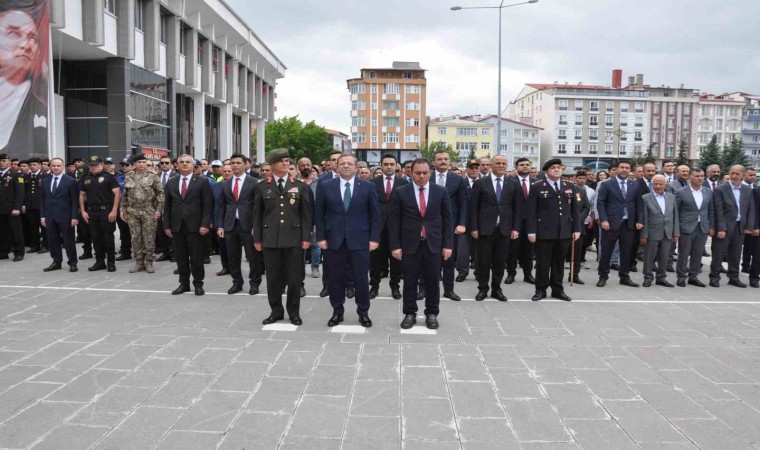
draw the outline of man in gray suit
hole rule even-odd
[[[657,285],[671,288],[675,286],[668,282],[666,268],[671,249],[671,242],[677,242],[680,234],[678,210],[676,206],[676,199],[674,195],[665,191],[666,179],[664,175],[657,175],[652,179],[653,192],[644,195],[639,205],[640,210],[638,214],[639,220],[643,227],[640,232],[640,244],[645,245],[644,278],[643,287],[650,287],[654,278],[653,273],[653,267],[656,258],[658,265],[656,279]]]
[[[675,174],[676,175],[674,180],[667,184],[666,191],[673,194],[679,189],[687,187],[689,183],[690,174],[690,170],[689,166],[685,165],[681,165],[677,167]]]
[[[739,266],[742,250],[742,246],[745,234],[752,234],[755,227],[755,207],[752,198],[752,190],[749,186],[742,184],[743,175],[745,168],[740,165],[733,165],[729,172],[729,182],[720,186],[714,191],[715,205],[716,239],[712,240],[712,258],[710,276],[710,287],[720,287],[720,274],[724,255],[728,254],[728,269],[727,274],[730,285],[744,289],[748,286],[739,279]]]
[[[713,237],[715,233],[715,219],[713,197],[713,193],[710,187],[704,186],[705,173],[702,169],[695,167],[690,170],[689,185],[676,191],[676,197],[678,208],[680,227],[679,252],[676,270],[677,274],[677,286],[686,287],[688,277],[688,284],[700,287],[707,287],[698,278],[701,268],[702,257],[708,234]]]

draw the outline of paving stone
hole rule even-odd
[[[400,355],[396,354],[383,353],[377,354],[369,354],[365,353],[360,356],[359,367],[357,375],[357,380],[380,380],[395,381],[399,380],[400,368]]]
[[[543,388],[550,402],[556,408],[559,415],[562,419],[609,419],[609,416],[585,386],[581,384],[544,384]]]
[[[356,380],[351,403],[350,415],[354,416],[393,417],[399,417],[401,414],[400,393],[398,382],[394,381],[360,380]]]
[[[403,367],[402,372],[402,380],[401,387],[402,397],[410,399],[419,398],[430,398],[434,397],[447,398],[449,396],[444,372],[441,367]]]
[[[158,450],[171,450],[175,449],[192,450],[203,450],[215,448],[217,443],[224,437],[220,434],[183,431],[170,431],[159,444],[156,448]]]
[[[197,355],[210,344],[215,340],[211,338],[193,337],[178,337],[172,344],[157,353],[156,357],[163,358],[193,359]]]
[[[626,350],[645,363],[651,368],[656,371],[663,370],[679,370],[688,369],[688,367],[681,361],[670,355],[662,349],[658,348],[644,347],[633,347]]]
[[[760,421],[760,413],[741,401],[721,401],[705,400],[698,403],[713,415],[732,428],[734,428],[739,435],[748,440],[755,443],[760,442],[760,430],[757,425]]]
[[[80,353],[92,355],[105,355],[110,356],[117,353],[141,337],[142,336],[127,334],[111,334],[98,342],[83,349]]]
[[[571,369],[606,369],[607,367],[602,360],[587,348],[573,347],[557,347],[552,349],[564,365]]]
[[[480,353],[486,365],[489,369],[494,368],[502,368],[521,369],[526,367],[524,363],[517,353],[514,348],[505,346],[490,346],[480,345],[479,347]]]
[[[282,353],[275,364],[271,368],[268,373],[269,376],[288,377],[298,377],[305,378],[309,377],[314,367],[319,356],[318,352],[286,352]]]
[[[30,406],[42,398],[46,396],[60,387],[60,385],[40,383],[23,382],[6,391],[0,395],[0,421],[4,421],[12,415]]]
[[[533,374],[536,380],[540,383],[576,383],[577,379],[574,373],[557,357],[522,357],[525,364]]]
[[[737,398],[721,385],[712,382],[692,370],[677,370],[675,371],[660,371],[659,374],[671,384],[693,400],[733,400]]]
[[[293,378],[271,377],[268,376],[263,378],[261,384],[247,405],[246,410],[261,412],[280,413],[292,414],[298,401],[303,393],[307,383],[307,378]]]
[[[399,417],[364,417],[349,415],[345,433],[342,450],[363,450],[368,449],[397,450],[401,450],[401,429]]]
[[[491,443],[496,444],[501,448],[517,448],[519,445],[510,425],[506,418],[468,418],[456,416],[461,440],[468,443],[477,442]]]
[[[516,435],[520,442],[540,441],[559,442],[573,441],[570,434],[562,423],[559,417],[552,408],[547,399],[502,400],[502,402]]]
[[[128,375],[118,383],[123,386],[153,388],[157,388],[161,386],[180,370],[185,363],[185,360],[167,359],[158,359],[154,358],[147,361],[134,372]]]
[[[307,437],[301,436],[286,436],[278,448],[278,450],[299,450],[308,448],[310,450],[332,450],[347,449],[346,445],[341,446],[341,439],[317,438],[311,436]]]
[[[665,383],[665,380],[654,371],[638,359],[630,357],[621,358],[613,357],[611,358],[604,358],[605,362],[622,378],[628,383]]]
[[[437,345],[429,344],[404,344],[402,347],[402,355],[401,362],[404,367],[411,366],[441,367],[442,363],[440,353]]]
[[[24,365],[41,366],[50,366],[64,359],[71,354],[83,348],[87,344],[68,342],[57,342],[44,349],[31,355],[18,362],[18,364]]]
[[[352,366],[356,366],[358,363],[359,356],[361,349],[360,344],[348,343],[327,343],[319,359],[318,365],[329,365]]]
[[[601,450],[612,449],[638,449],[637,445],[614,420],[589,420],[567,419],[564,422],[577,442],[585,449],[597,449]]]
[[[459,441],[434,441],[416,440],[406,439],[402,441],[402,448],[405,450],[461,450],[461,446]]]
[[[176,408],[189,408],[192,404],[201,394],[214,381],[214,375],[206,374],[191,374],[179,373],[174,376],[148,399],[146,400],[145,405],[150,406]]]
[[[424,399],[409,399],[402,396],[402,409],[403,413],[402,424],[402,435],[405,439],[412,440],[453,441],[458,440],[458,433],[449,399],[428,398]]]
[[[632,400],[638,397],[637,393],[631,389],[623,379],[611,370],[579,370],[574,370],[575,374],[588,389],[599,399],[618,400]]]
[[[505,415],[493,386],[489,383],[455,382],[449,384],[449,389],[455,413],[457,417],[480,418],[503,418]]]
[[[132,370],[144,362],[159,349],[156,347],[129,345],[124,349],[115,354],[98,365],[98,369],[121,370],[130,371]]]
[[[685,442],[686,438],[680,433],[650,405],[643,401],[618,401],[608,400],[604,402],[604,407],[611,413],[613,417],[619,424],[636,442],[665,443],[676,443]]]
[[[288,430],[288,435],[305,436],[313,436],[325,438],[341,438],[348,413],[349,399],[342,397],[304,395],[296,409],[290,426]]]
[[[234,362],[229,365],[216,382],[212,385],[211,389],[227,391],[233,391],[252,392],[261,379],[270,367],[269,363],[243,362]]]
[[[470,381],[489,382],[490,380],[483,364],[479,356],[442,356],[448,381]]]
[[[305,394],[310,395],[326,395],[346,397],[350,397],[354,386],[354,380],[356,372],[356,367],[349,366],[317,365],[312,375],[309,379]]]
[[[172,429],[176,430],[216,432],[223,433],[228,427],[242,407],[248,397],[248,393],[236,392],[206,391],[192,406],[182,417]]]
[[[40,442],[33,447],[34,450],[59,450],[64,446],[68,448],[88,448],[108,432],[110,428],[102,427],[96,427],[66,424],[54,430],[49,434]]]
[[[753,383],[753,381],[725,364],[713,358],[684,358],[681,360],[702,376],[715,383]]]
[[[52,331],[41,331],[24,338],[20,339],[14,343],[6,346],[3,350],[16,351],[35,352],[53,343],[70,335],[70,332]]]
[[[153,448],[185,411],[184,410],[150,407],[140,407],[120,425],[114,429],[93,448],[100,450],[119,450]]]
[[[632,386],[641,396],[646,401],[658,411],[662,415],[669,420],[678,419],[712,419],[714,417],[693,401],[687,397],[684,393],[670,385],[650,384],[638,384]]]
[[[700,448],[707,449],[751,449],[756,448],[756,443],[744,439],[735,429],[730,427],[718,419],[709,420],[695,419],[676,419],[672,421],[676,427]]]
[[[111,428],[116,426],[143,402],[147,398],[152,394],[153,390],[145,388],[115,386],[101,396],[93,403],[82,410],[73,418],[68,422],[74,424],[79,424],[91,426],[103,426]]]
[[[291,417],[290,413],[286,414],[277,414],[245,411],[238,416],[227,433],[219,448],[221,450],[260,449],[276,449],[283,435]]]
[[[10,365],[1,370],[0,371],[0,392],[4,391],[11,387],[20,383],[26,380],[30,380],[39,374],[43,373],[45,368],[41,366],[28,366]]]
[[[106,390],[124,376],[124,372],[112,370],[91,369],[84,374],[51,395],[46,399],[52,401],[87,402],[91,401],[94,397]]]
[[[0,448],[24,448],[31,444],[59,424],[81,406],[81,404],[52,402],[41,402],[34,405],[0,425]]]
[[[499,397],[503,399],[517,399],[546,398],[541,390],[538,383],[532,374],[526,369],[488,369],[491,375]]]

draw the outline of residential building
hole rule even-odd
[[[505,155],[508,160],[508,167],[513,169],[515,160],[524,157],[529,159],[533,167],[540,167],[540,141],[542,128],[511,119],[502,118],[501,128],[500,147],[498,151],[492,151],[493,155],[498,154]],[[497,120],[496,115],[490,115],[479,120],[482,122],[487,123],[493,126],[493,139],[491,147],[496,150],[496,128]]]
[[[346,80],[351,99],[351,143],[358,159],[367,161],[372,164],[380,163],[381,155],[389,152],[393,153],[402,161],[419,155],[418,147],[425,138],[426,96],[426,85],[425,70],[421,68],[418,62],[394,62],[390,68],[362,68],[360,77]]]
[[[286,67],[245,22],[222,0],[113,0],[97,1],[75,0],[50,0],[52,62],[49,66],[50,93],[49,148],[30,149],[33,154],[63,157],[67,161],[76,157],[109,156],[118,160],[133,152],[142,151],[153,157],[188,153],[198,158],[223,159],[236,152],[250,154],[252,129],[257,131],[256,160],[264,161],[265,123],[274,118],[277,80],[285,75]]]
[[[350,137],[346,134],[338,131],[329,129],[324,129],[328,133],[331,147],[335,150],[341,151],[345,153],[351,153],[352,149]]]
[[[647,125],[652,146],[652,154],[659,160],[676,158],[681,140],[686,142],[688,159],[694,161],[699,159],[699,144],[696,139],[695,120],[699,103],[698,91],[685,88],[681,85],[677,89],[666,86],[655,87],[643,84],[643,75],[636,75],[635,82],[632,76],[626,89],[649,93],[649,121]]]
[[[743,100],[744,104],[743,111],[742,132],[741,137],[743,147],[749,158],[753,167],[760,169],[760,95],[754,95],[738,92],[728,95],[732,99]]]
[[[710,94],[701,94],[695,118],[696,128],[696,143],[698,147],[698,156],[702,153],[711,140],[713,135],[717,135],[717,141],[719,145],[728,145],[735,139],[742,139],[742,132],[743,112],[745,104],[744,98],[731,98],[729,94],[716,95]]]
[[[441,117],[431,120],[427,128],[428,142],[440,142],[450,145],[459,155],[458,163],[463,164],[470,158],[473,153],[477,157],[490,156],[495,154],[493,147],[493,140],[494,126],[490,123],[479,121],[480,116],[460,116],[456,115],[449,117]]]

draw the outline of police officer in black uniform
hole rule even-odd
[[[118,182],[114,176],[103,170],[103,160],[98,156],[92,156],[89,161],[90,171],[82,177],[79,202],[81,216],[88,225],[94,246],[96,261],[94,265],[88,268],[89,272],[107,269],[110,273],[115,271],[115,256],[114,233],[116,226],[116,221],[121,194]]]
[[[119,254],[116,258],[116,261],[122,261],[132,259],[131,234],[128,224],[121,217],[121,213],[117,217],[117,224],[120,234],[120,247]],[[125,157],[120,163],[122,172],[115,177],[119,185],[121,194],[123,195],[124,189],[124,181],[127,173],[132,170],[132,161],[130,157]]]
[[[81,260],[91,259],[93,257],[92,252],[92,240],[88,224],[83,219],[80,212],[78,219],[76,243],[83,243],[83,254],[78,258]],[[82,158],[74,158],[70,165],[74,166],[73,173],[69,174],[77,181],[81,192],[83,179],[87,172],[87,168],[84,164]]]
[[[546,287],[552,287],[551,297],[570,302],[570,297],[564,292],[563,283],[565,256],[572,241],[579,239],[582,223],[579,218],[579,203],[576,199],[574,188],[571,184],[562,180],[562,161],[558,159],[549,159],[543,166],[545,178],[536,182],[531,185],[527,206],[527,220],[526,227],[529,241],[535,244],[536,264],[535,286],[536,290],[532,300],[536,301],[546,298]]]
[[[272,175],[256,185],[254,193],[253,228],[253,239],[256,250],[263,251],[268,297],[272,313],[262,322],[266,325],[284,319],[284,310],[281,296],[283,283],[288,284],[286,305],[291,324],[301,325],[300,311],[300,289],[303,276],[303,251],[311,247],[312,213],[312,206],[310,187],[288,175],[289,164],[288,149],[274,149],[267,156],[267,162],[272,166]]]
[[[14,253],[14,263],[24,259],[25,249],[21,213],[25,194],[24,179],[21,173],[14,171],[11,167],[11,160],[7,154],[0,154],[0,260],[9,258],[10,250]]]

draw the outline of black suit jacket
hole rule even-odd
[[[629,229],[634,230],[637,222],[637,213],[640,209],[641,197],[639,190],[640,186],[639,184],[629,179],[626,180],[627,191],[624,199],[618,178],[614,177],[606,181],[599,186],[598,191],[597,209],[600,221],[608,221],[610,225],[610,230],[616,230],[622,225],[624,214],[627,210],[627,216],[628,220],[627,224]]]
[[[518,176],[513,178],[518,186],[518,191],[519,197],[518,201],[521,213],[517,218],[517,221],[515,225],[515,230],[523,230],[524,223],[527,218],[527,205],[528,197],[523,197],[522,188],[522,179]],[[530,194],[531,186],[539,179],[528,177],[527,185],[528,189],[528,194]]]
[[[183,222],[190,232],[198,232],[201,227],[210,228],[212,223],[213,197],[208,178],[192,174],[188,182],[187,190],[184,200],[180,193],[180,187],[182,176],[173,177],[167,183],[164,189],[164,198],[163,225],[165,229],[170,229],[174,232],[179,232]]]
[[[526,226],[528,234],[535,234],[538,239],[566,239],[571,238],[573,232],[580,232],[583,225],[579,215],[579,205],[573,185],[564,181],[559,181],[560,191],[556,191],[550,186],[548,181],[538,181],[533,185],[529,194],[527,220]]]
[[[220,204],[219,209],[219,222],[218,226],[222,227],[226,232],[231,232],[235,225],[236,212],[241,230],[249,234],[253,227],[253,216],[254,192],[259,180],[247,175],[239,188],[238,201],[235,200],[232,192],[235,180],[234,176],[230,180],[226,180],[221,183],[221,191],[219,200]]]
[[[24,204],[27,210],[38,210],[41,208],[41,204],[43,180],[47,175],[40,171],[33,179],[31,172],[25,175],[24,176],[25,193]]]
[[[379,204],[380,218],[380,229],[385,228],[389,210],[390,208],[390,201],[387,197],[385,191],[386,176],[384,175],[381,177],[377,177],[370,180],[374,185]],[[394,190],[399,187],[409,184],[406,178],[394,175],[392,188]]]
[[[58,186],[55,192],[51,192],[52,185],[54,176],[50,175],[43,180],[40,213],[40,218],[63,224],[69,224],[71,220],[78,218],[79,198],[79,194],[78,183],[70,176],[62,174],[58,181]]]
[[[488,236],[493,234],[497,226],[497,217],[499,222],[498,226],[503,236],[510,236],[512,231],[518,229],[520,218],[523,214],[521,206],[522,193],[520,187],[514,179],[502,175],[502,190],[500,201],[497,200],[493,184],[493,175],[489,175],[476,181],[473,185],[470,201],[470,215],[469,232],[476,231],[480,234]]]
[[[11,214],[12,210],[21,210],[24,201],[25,189],[24,177],[21,173],[9,168],[0,179],[0,214]]]
[[[396,189],[391,197],[390,213],[388,219],[389,244],[391,251],[402,249],[402,253],[415,254],[423,242],[421,238],[422,227],[425,226],[427,240],[425,242],[430,252],[440,254],[443,248],[453,249],[453,223],[449,198],[446,189],[441,186],[433,184],[431,179],[425,215],[423,219],[420,213],[416,198],[418,192],[416,184],[411,183]]]
[[[467,206],[467,190],[470,184],[462,176],[447,172],[445,186],[450,202],[451,211],[455,226],[466,226],[468,213]],[[438,171],[433,171],[429,182],[435,184],[439,175]]]
[[[639,197],[644,197],[642,196],[651,192],[649,188],[645,178],[642,177],[642,178],[636,181],[639,185]]]

